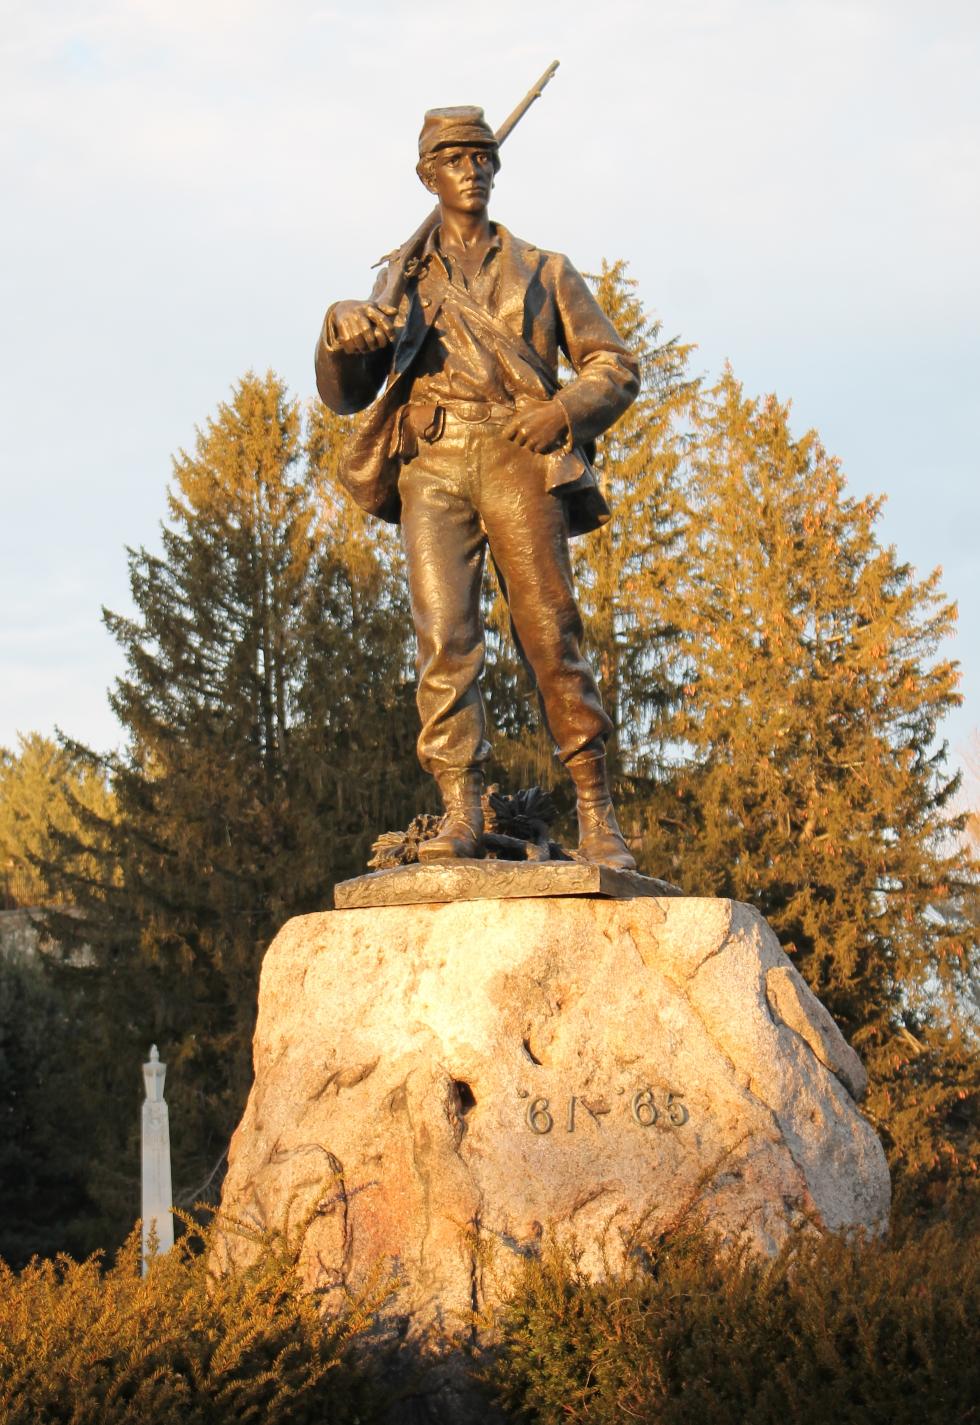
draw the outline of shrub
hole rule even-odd
[[[98,1254],[80,1263],[63,1254],[52,1260],[35,1259],[17,1274],[0,1261],[0,1420],[6,1425],[41,1425],[65,1421],[75,1425],[205,1425],[271,1425],[329,1421],[334,1425],[374,1420],[373,1393],[353,1351],[368,1330],[385,1290],[350,1304],[342,1314],[321,1316],[318,1295],[300,1290],[295,1251],[283,1238],[265,1238],[260,1259],[250,1269],[208,1278],[208,1256],[214,1225],[202,1231],[191,1223],[172,1251],[152,1261],[146,1278],[141,1277],[139,1232],[131,1235],[112,1266],[105,1269]]]
[[[498,1345],[484,1356],[480,1372],[502,1405],[517,1418],[539,1425],[641,1421],[654,1425],[886,1425],[961,1425],[980,1420],[980,1256],[967,1231],[945,1223],[901,1242],[808,1236],[797,1239],[772,1261],[761,1260],[736,1247],[721,1249],[702,1231],[686,1230],[649,1247],[631,1275],[596,1285],[583,1278],[573,1256],[554,1247],[526,1265],[520,1287],[497,1321]]]
[[[495,1321],[495,1344],[476,1351],[477,1387],[492,1394],[509,1419],[543,1425],[627,1425],[953,1425],[977,1425],[980,1399],[980,1257],[967,1230],[946,1223],[900,1241],[800,1237],[770,1262],[686,1226],[643,1249],[630,1274],[592,1284],[571,1255],[553,1245],[525,1265],[521,1282]],[[369,1425],[408,1417],[420,1383],[410,1375],[395,1385],[374,1316],[388,1294],[384,1285],[335,1314],[321,1315],[322,1299],[299,1288],[296,1250],[282,1238],[268,1237],[256,1265],[208,1278],[208,1255],[213,1229],[192,1229],[141,1278],[136,1233],[109,1269],[98,1258],[34,1260],[19,1274],[0,1264],[0,1420],[5,1425],[262,1425]]]

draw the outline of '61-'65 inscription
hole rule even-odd
[[[525,1122],[528,1129],[538,1135],[549,1134],[555,1126],[556,1118],[563,1120],[564,1130],[570,1133],[575,1131],[577,1111],[582,1108],[594,1121],[599,1122],[603,1115],[613,1113],[608,1103],[572,1095],[559,1103],[543,1096],[532,1098],[526,1107]],[[667,1092],[659,1106],[655,1100],[654,1089],[642,1088],[635,1092],[628,1101],[628,1119],[641,1128],[651,1128],[659,1121],[663,1127],[679,1128],[688,1121],[689,1113],[679,1096],[672,1092]]]

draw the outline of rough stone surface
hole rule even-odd
[[[842,1037],[832,1017],[793,966],[787,963],[770,968],[766,977],[766,990],[770,1008],[790,1028],[796,1031],[809,1045],[816,1057],[842,1081],[857,1102],[866,1094],[868,1083],[867,1074],[858,1056]]]
[[[667,882],[637,873],[585,862],[569,861],[520,862],[503,860],[467,859],[430,864],[417,864],[371,872],[336,885],[333,899],[338,910],[395,905],[432,904],[463,900],[598,895],[616,898],[643,896],[658,898],[682,894],[681,890]]]
[[[433,1323],[451,1333],[506,1288],[509,1270],[551,1230],[573,1235],[595,1272],[619,1260],[637,1233],[662,1228],[699,1203],[717,1228],[771,1251],[794,1228],[882,1227],[888,1214],[889,1180],[881,1145],[851,1096],[863,1086],[863,1069],[827,1014],[802,983],[764,921],[748,907],[725,900],[564,898],[456,902],[321,913],[289,921],[268,951],[262,972],[252,1093],[231,1147],[222,1208],[261,1227],[295,1224],[311,1212],[302,1254],[309,1283],[340,1292],[359,1286],[379,1263],[392,1265],[404,1282],[391,1306],[412,1332]],[[228,1252],[249,1251],[242,1238],[228,1237]]]

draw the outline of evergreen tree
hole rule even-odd
[[[137,1204],[139,1065],[154,1040],[167,1063],[177,1198],[220,1183],[219,1165],[251,1080],[250,1050],[261,958],[279,926],[293,914],[329,907],[331,882],[361,870],[372,837],[414,814],[416,716],[409,696],[404,605],[392,547],[330,497],[324,481],[340,433],[328,418],[313,415],[304,441],[300,409],[272,375],[246,376],[175,464],[161,553],[129,552],[135,616],[104,615],[127,660],[110,701],[129,738],[124,753],[103,760],[75,746],[71,755],[107,769],[120,815],[112,827],[93,814],[80,841],[109,837],[100,875],[86,882],[61,857],[62,882],[84,914],[83,931],[96,965],[73,974],[86,1001],[86,1041],[81,1050],[94,1119],[78,1129],[91,1137],[90,1191],[106,1212],[101,1241],[128,1229]]]
[[[79,1226],[91,1217],[94,1209],[85,1188],[84,1144],[71,1141],[64,1128],[78,1090],[74,1052],[76,1029],[72,1007],[53,985],[40,956],[0,952],[0,1259],[17,1268],[33,1255],[84,1250],[91,1240]]]
[[[934,746],[939,723],[958,699],[956,667],[940,651],[956,613],[940,592],[938,571],[923,580],[877,541],[874,528],[881,501],[847,497],[842,474],[812,432],[793,440],[786,408],[773,399],[749,401],[729,370],[698,406],[691,462],[686,556],[673,589],[674,619],[687,669],[683,699],[669,725],[679,759],[672,778],[674,810],[660,822],[671,844],[673,874],[689,893],[726,895],[757,904],[867,1063],[874,1081],[869,1107],[890,1138],[893,1161],[917,1191],[952,1176],[968,1177],[977,1146],[967,1113],[979,1087],[958,1019],[949,1016],[942,992],[962,990],[976,949],[977,928],[951,925],[935,909],[968,893],[972,873],[968,858],[952,839],[961,823],[949,807],[958,781],[944,771],[946,745]]]
[[[709,392],[687,377],[687,347],[661,340],[621,262],[595,278],[599,299],[643,363],[642,397],[601,441],[596,468],[614,515],[606,528],[572,545],[587,638],[618,733],[612,751],[625,827],[640,847],[640,868],[678,881],[691,893],[728,895],[756,903],[867,1062],[872,1076],[871,1107],[910,1192],[921,1198],[975,1172],[976,1024],[962,1012],[976,963],[975,866],[960,845],[937,727],[957,698],[955,666],[940,654],[954,616],[935,575],[921,580],[875,537],[879,501],[848,498],[840,471],[812,432],[796,441],[778,401],[748,401],[730,372]],[[176,463],[161,554],[130,551],[135,616],[105,615],[127,661],[112,700],[128,739],[124,753],[104,759],[68,744],[70,822],[59,822],[41,859],[54,887],[81,908],[94,964],[60,971],[77,1044],[52,1081],[87,1085],[66,1132],[74,1185],[71,1212],[88,1212],[86,1193],[103,1213],[70,1240],[82,1250],[120,1238],[137,1208],[139,1064],[154,1039],[168,1063],[177,1195],[193,1198],[219,1163],[250,1082],[249,1049],[261,955],[284,918],[328,905],[330,882],[361,870],[372,838],[433,804],[431,782],[417,769],[411,620],[398,535],[337,495],[331,478],[346,425],[317,405],[305,420],[275,377],[247,376]],[[493,589],[488,592],[488,695],[502,777],[510,786],[554,780],[552,752]],[[112,802],[80,794],[110,783]],[[60,934],[78,937],[78,922],[62,918]]]
[[[10,899],[29,904],[50,903],[56,892],[38,866],[54,856],[58,834],[71,836],[79,831],[85,809],[110,822],[114,817],[113,799],[102,775],[51,740],[35,732],[19,737],[18,753],[0,749],[0,865],[10,887]],[[91,857],[83,855],[74,866],[79,874],[93,874],[97,862]]]
[[[671,594],[686,558],[683,475],[693,407],[700,385],[687,371],[691,347],[674,338],[661,342],[662,324],[649,317],[622,260],[591,278],[599,303],[641,364],[641,396],[598,442],[596,468],[601,490],[611,510],[611,520],[592,536],[571,546],[589,650],[599,673],[606,706],[616,728],[610,750],[614,770],[621,779],[627,813],[635,815],[652,797],[665,772],[665,734],[667,715],[678,699],[677,627]]]

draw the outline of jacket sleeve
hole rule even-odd
[[[386,377],[391,359],[391,347],[364,355],[349,354],[331,344],[331,311],[327,311],[315,349],[315,369],[317,388],[322,400],[331,410],[340,415],[354,414],[368,406],[377,394]]]
[[[559,325],[558,342],[575,371],[575,377],[557,392],[555,399],[563,406],[568,420],[572,444],[582,444],[593,440],[610,426],[635,400],[640,391],[640,373],[638,359],[629,351],[600,307],[584,279],[564,256],[555,255],[554,290]]]
[[[333,304],[325,315],[318,338],[315,353],[315,368],[317,387],[321,398],[328,407],[339,415],[353,414],[365,408],[372,402],[386,378],[392,360],[392,346],[364,355],[348,354],[334,344],[333,312],[337,304]],[[382,285],[384,276],[383,271],[377,279],[369,301],[374,300]]]

